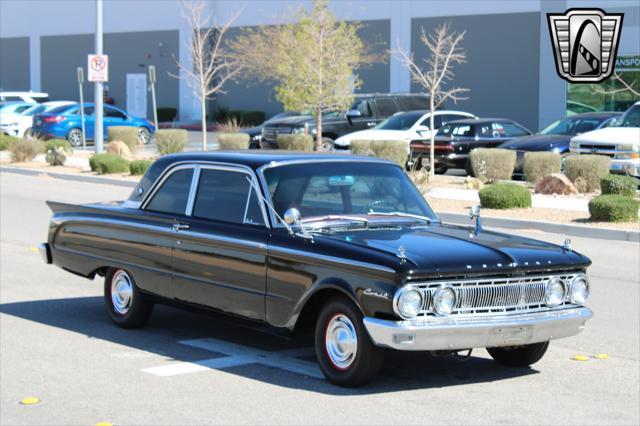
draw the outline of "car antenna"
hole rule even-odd
[[[262,194],[260,190],[252,179],[248,177],[246,178],[250,185],[256,193],[256,194],[261,200],[273,213],[277,217],[287,230],[289,234],[294,235],[294,231],[284,220],[277,212],[274,207],[270,204]]]

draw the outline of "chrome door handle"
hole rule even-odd
[[[366,122],[367,126],[372,127],[376,125],[376,123],[374,122],[367,122],[367,124]]]
[[[173,222],[172,227],[175,232],[177,232],[181,230],[186,230],[190,228],[190,226],[189,224],[179,223],[174,223]]]

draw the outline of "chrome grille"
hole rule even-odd
[[[422,292],[424,301],[420,316],[435,315],[432,306],[435,290],[444,285],[452,286],[456,294],[456,301],[452,315],[483,314],[535,312],[533,311],[550,309],[544,304],[545,292],[545,284],[553,277],[559,277],[563,282],[567,291],[571,280],[578,274],[567,274],[553,275],[549,274],[532,276],[488,278],[484,277],[475,279],[455,280],[411,284]],[[559,307],[565,307],[570,304],[567,298]]]

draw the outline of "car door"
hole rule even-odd
[[[140,227],[148,229],[142,239],[143,243],[132,255],[146,259],[142,266],[142,279],[137,279],[143,289],[167,298],[173,298],[172,278],[173,274],[173,252],[177,238],[176,225],[185,219],[191,186],[196,166],[188,165],[176,167],[166,172],[141,206]]]
[[[235,166],[199,165],[196,169],[189,210],[176,226],[176,242],[173,254],[174,275],[172,285],[175,299],[186,302],[205,306],[257,320],[265,320],[265,302],[267,247],[268,230],[266,224],[266,216],[252,185],[258,186],[252,171]]]
[[[127,115],[120,111],[110,106],[104,105],[104,134],[106,138],[107,132],[108,127],[113,126],[127,126],[132,124],[127,120]]]

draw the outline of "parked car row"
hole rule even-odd
[[[71,145],[76,147],[82,145],[82,113],[79,103],[70,101],[48,101],[43,103],[25,102],[8,102],[0,105],[0,132],[17,137],[34,136],[34,137],[66,139]],[[103,105],[103,125],[104,137],[107,136],[108,128],[112,126],[130,126],[138,128],[140,142],[146,144],[150,142],[156,130],[154,124],[147,119],[134,117],[122,109],[109,105]],[[93,103],[83,103],[86,141],[93,141],[95,120],[94,111],[95,107]]]

